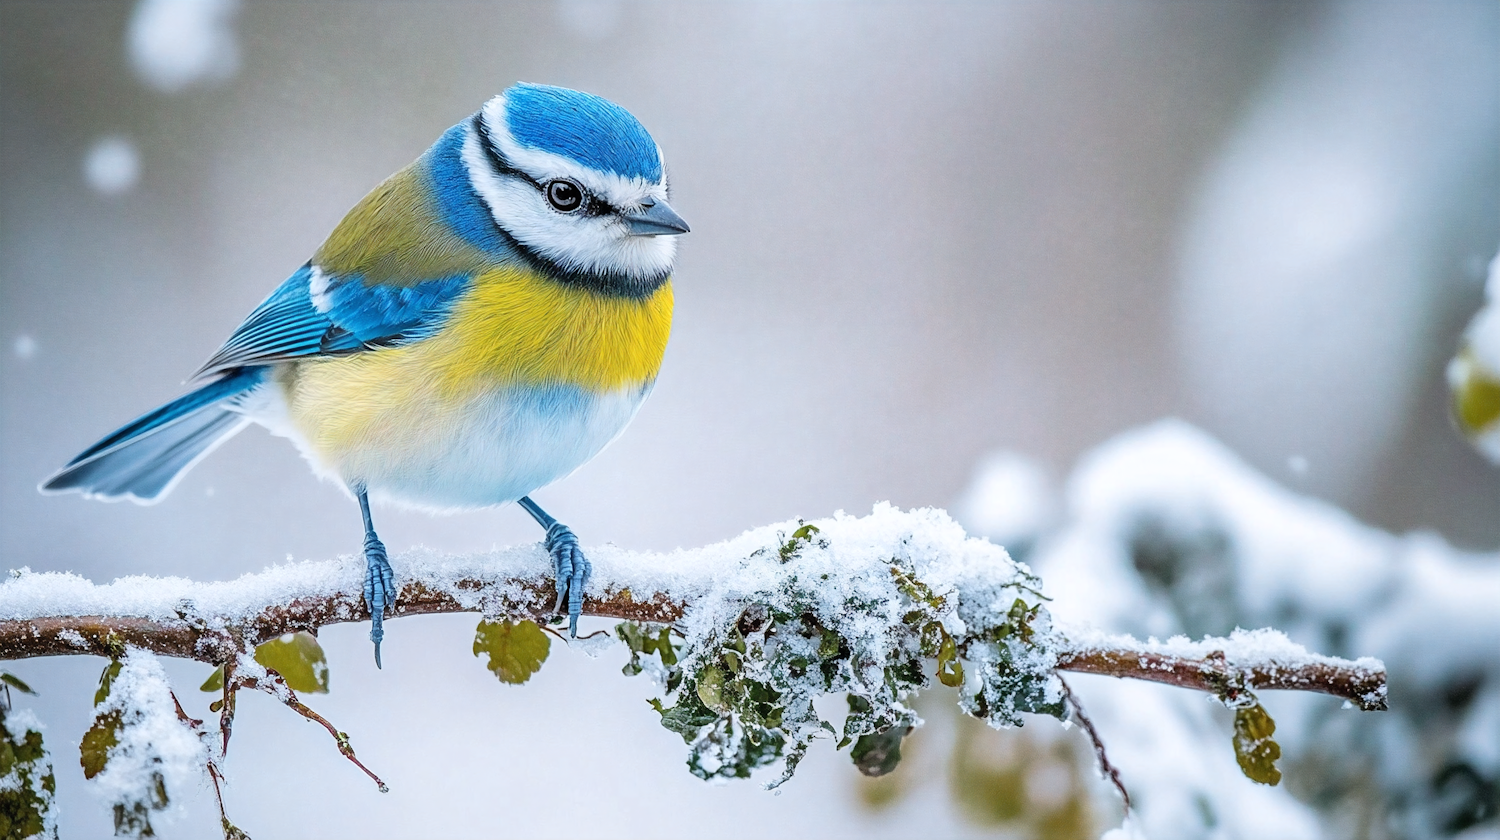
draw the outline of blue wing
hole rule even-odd
[[[466,273],[431,279],[407,286],[368,285],[360,275],[325,275],[309,263],[292,275],[245,319],[232,335],[198,372],[199,376],[308,356],[335,356],[394,346],[427,337],[441,327],[453,302],[469,288],[473,278]]]

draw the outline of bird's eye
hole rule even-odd
[[[548,201],[556,210],[566,213],[576,210],[583,204],[583,195],[581,189],[571,181],[563,180],[558,180],[548,183],[545,190]]]

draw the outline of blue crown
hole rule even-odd
[[[506,91],[506,123],[513,137],[520,145],[566,157],[599,171],[658,182],[662,175],[657,146],[641,123],[625,109],[601,97],[565,88],[519,82]]]

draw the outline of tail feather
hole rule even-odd
[[[181,474],[250,422],[234,409],[237,400],[264,380],[264,369],[242,369],[140,417],[94,444],[43,483],[39,489],[45,493],[80,492],[87,496],[105,499],[129,498],[142,503],[154,501],[167,493]]]

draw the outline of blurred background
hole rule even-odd
[[[774,520],[868,511],[873,502],[950,507],[995,457],[1023,459],[1030,532],[969,514],[975,532],[1033,538],[1078,457],[1128,428],[1172,415],[1193,422],[1288,491],[1320,498],[1385,532],[1432,531],[1491,565],[1500,542],[1500,476],[1452,431],[1443,376],[1500,239],[1500,5],[1493,2],[689,2],[325,3],[5,0],[0,16],[0,556],[9,567],[74,571],[100,582],[135,573],[225,580],[285,559],[320,559],[359,549],[358,510],[336,487],[316,481],[287,444],[253,428],[220,449],[154,508],[39,496],[35,484],[103,433],[171,397],[248,311],[305,260],[354,201],[509,83],[522,79],[594,91],[632,110],[665,149],[677,208],[694,229],[681,243],[673,340],[655,393],[626,435],[588,466],[536,497],[589,542],[656,550],[704,544]],[[1119,821],[1072,741],[974,733],[935,693],[921,708],[932,724],[901,789],[862,782],[844,755],[817,748],[776,797],[749,783],[709,788],[684,771],[684,748],[643,701],[651,685],[617,676],[623,653],[594,660],[560,649],[526,688],[501,687],[469,654],[474,616],[396,621],[377,675],[360,626],[325,630],[333,692],[312,699],[393,788],[382,796],[313,729],[263,696],[243,700],[229,761],[231,815],[254,836],[1085,836]],[[57,768],[63,836],[100,836],[111,818],[73,767],[101,662],[81,659],[15,663],[33,688]],[[419,543],[455,553],[540,539],[528,517],[512,508],[447,517],[380,510],[381,534],[394,552]],[[1032,756],[1068,818],[1044,825],[995,797],[1016,787],[1017,756]],[[162,836],[208,836],[218,829],[211,795],[192,790]],[[204,665],[168,665],[195,714],[205,713]]]

